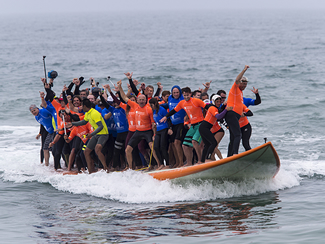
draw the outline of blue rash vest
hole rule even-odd
[[[54,129],[52,123],[52,115],[48,110],[44,109],[39,109],[39,112],[37,116],[35,116],[35,118],[39,123],[43,125],[47,132],[51,134],[54,133]]]
[[[250,107],[248,106],[253,105],[254,107],[255,103],[255,99],[249,98],[247,98],[243,97],[243,102],[246,107]]]
[[[169,111],[173,110],[181,100],[184,100],[184,98],[182,94],[181,88],[178,86],[176,85],[172,87],[171,92],[172,94],[172,90],[175,88],[177,88],[178,89],[180,93],[180,97],[177,99],[173,98],[173,96],[171,95],[169,96],[168,101]],[[172,122],[173,125],[177,125],[178,124],[184,123],[184,118],[186,115],[186,113],[184,109],[182,109],[176,113],[172,116],[170,118]]]
[[[102,113],[102,109],[97,105],[95,106],[95,110],[96,110],[100,113]]]
[[[167,121],[163,123],[160,123],[159,120],[161,120],[167,113],[166,109],[160,106],[159,105],[158,115],[156,111],[157,110],[153,110],[153,116],[154,120],[156,123],[157,131],[160,131],[164,129],[168,128],[168,124]]]
[[[128,131],[128,122],[125,111],[123,108],[116,108],[112,106],[110,106],[108,110],[108,111],[112,113],[112,116],[114,120],[116,127],[117,134],[118,133],[120,133]]]
[[[112,137],[117,137],[117,133],[116,126],[114,121],[113,114],[108,120],[104,119],[104,121],[105,121],[110,135],[114,136]],[[101,112],[103,119],[104,117],[104,116],[110,112],[107,108],[106,108],[102,110],[102,114]]]
[[[57,121],[57,114],[56,110],[50,101],[46,101],[47,105],[46,110],[48,110],[51,114],[54,119],[56,128],[58,128]]]

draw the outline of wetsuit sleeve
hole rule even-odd
[[[171,130],[172,126],[172,122],[170,118],[167,119],[168,128],[170,128]]]
[[[123,100],[123,98],[121,96],[120,91],[117,92],[119,96],[121,102],[126,104],[127,102]]]
[[[170,117],[176,113],[178,112],[174,109],[172,110],[166,114],[167,119],[169,117]]]
[[[88,121],[82,120],[81,121],[73,122],[72,121],[72,125],[76,126],[80,126],[85,125],[89,122]]]
[[[104,127],[101,121],[98,121],[96,124],[98,125],[97,129],[93,132],[90,134],[93,136],[100,132]]]
[[[161,90],[162,89],[158,87],[156,93],[155,92],[154,97],[159,97]]]
[[[45,98],[46,101],[48,101],[52,102],[54,98],[55,94],[54,93],[50,88],[47,88],[45,89],[47,94]]]
[[[71,91],[74,85],[74,84],[72,81],[68,87],[68,90],[66,92],[67,95],[71,95],[73,98],[73,93]]]
[[[219,113],[214,116],[218,119],[216,120],[220,120],[223,119],[227,112],[226,108],[225,110],[220,113]]]
[[[253,114],[250,109],[249,111],[244,113],[245,116],[253,116]]]
[[[80,84],[79,86],[77,85],[75,86],[74,95],[80,95],[80,89],[79,91]]]
[[[112,97],[114,102],[118,104],[122,103],[121,102],[111,91],[110,93],[111,97]]]
[[[254,103],[256,105],[260,104],[261,103],[261,99],[259,93],[254,94],[256,95],[256,99]]]
[[[129,79],[129,83],[133,92],[137,97],[139,93],[139,92],[133,82],[132,79]]]
[[[66,97],[66,92],[64,92],[62,94],[63,96],[63,100],[66,106],[68,104],[67,95]]]
[[[101,94],[100,96],[101,102],[102,102],[105,107],[105,108],[109,109],[110,107],[110,106],[103,96]]]

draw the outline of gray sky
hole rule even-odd
[[[54,0],[0,0],[0,15],[16,13],[31,13],[76,12],[91,12],[124,11],[138,11],[142,10],[147,11],[172,10],[207,10],[230,9],[321,9],[325,9],[325,0]]]

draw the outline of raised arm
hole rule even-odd
[[[244,74],[247,70],[249,67],[248,65],[245,65],[244,69],[241,71],[241,73],[237,76],[235,81],[237,85],[240,83],[242,78]]]
[[[254,86],[252,90],[251,90],[256,96],[256,100],[255,98],[254,104],[257,105],[261,103],[261,99],[259,94],[258,89],[257,90]]]
[[[119,89],[120,94],[122,99],[127,103],[129,99],[125,94],[122,88],[122,81],[121,80],[117,82],[117,85]]]
[[[40,92],[41,102],[43,108],[46,108],[47,106],[47,104],[44,98],[45,97],[45,93],[44,92]]]
[[[136,86],[133,81],[132,79],[133,71],[132,73],[128,72],[126,73],[124,73],[128,79],[129,80],[129,84],[131,88],[133,93],[137,96],[138,96],[139,92],[136,87]]]

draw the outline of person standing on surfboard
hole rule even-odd
[[[30,112],[34,115],[37,122],[43,125],[45,129],[48,133],[45,139],[43,150],[44,154],[45,164],[47,167],[49,164],[49,159],[50,155],[49,153],[50,149],[49,145],[50,143],[53,139],[55,134],[54,135],[54,130],[52,122],[52,115],[49,111],[44,108],[40,109],[34,104],[29,107]],[[40,96],[43,101],[45,95],[42,91],[41,93],[40,91]]]
[[[242,79],[244,74],[250,66],[246,65],[241,72],[237,77],[229,92],[227,102],[227,106],[233,107],[233,110],[228,112],[225,117],[225,119],[229,128],[230,134],[230,147],[228,147],[228,157],[238,153],[241,137],[241,132],[239,124],[239,120],[242,114],[243,110],[243,91],[246,87],[247,83],[242,83]]]
[[[231,111],[233,107],[227,107],[224,111],[219,114],[216,101],[218,100],[219,101],[218,105],[221,101],[221,97],[218,95],[213,95],[211,101],[212,99],[212,106],[210,106],[203,121],[200,125],[199,130],[201,136],[204,143],[204,149],[203,149],[201,158],[198,159],[198,164],[203,163],[205,162],[206,158],[210,159],[212,154],[217,146],[219,142],[215,139],[214,135],[211,131],[212,127],[216,124],[222,129],[218,124],[217,120],[221,119],[226,115],[227,111]],[[219,128],[216,130],[219,131]]]
[[[72,125],[77,126],[85,125],[89,122],[92,126],[94,130],[93,132],[86,135],[86,138],[90,139],[85,150],[85,155],[88,169],[89,173],[94,173],[94,163],[90,155],[90,154],[94,149],[99,159],[103,166],[104,170],[108,170],[105,157],[102,152],[102,149],[109,137],[108,129],[104,120],[101,114],[96,110],[92,107],[92,103],[87,99],[82,100],[82,106],[84,113],[85,111],[85,116],[83,120],[76,122],[72,122]]]
[[[154,122],[153,116],[153,112],[151,108],[147,103],[147,99],[145,95],[141,94],[137,97],[138,103],[134,102],[126,96],[122,88],[122,83],[120,79],[117,83],[122,99],[132,108],[136,110],[135,118],[136,130],[134,134],[131,138],[126,148],[126,153],[128,164],[129,166],[125,169],[132,169],[132,164],[133,160],[132,153],[133,149],[138,145],[141,140],[146,140],[149,145],[158,164],[158,169],[161,165],[153,148],[153,133],[152,126]]]
[[[202,108],[206,108],[210,107],[206,103],[199,99],[191,97],[192,93],[189,87],[182,88],[184,100],[180,101],[176,107],[160,120],[160,122],[166,122],[167,118],[173,115],[182,109],[184,109],[189,118],[191,123],[191,127],[187,133],[184,140],[183,145],[184,152],[187,163],[183,166],[188,166],[192,165],[193,152],[192,148],[194,147],[196,151],[197,155],[200,160],[201,156],[201,149],[199,145],[200,143],[200,134],[198,130],[200,124],[204,119]]]

